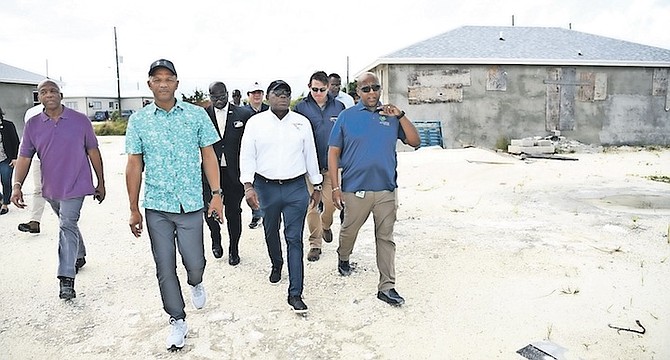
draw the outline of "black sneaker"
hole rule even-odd
[[[59,277],[60,282],[60,286],[59,299],[70,300],[76,297],[76,293],[74,289],[74,278],[63,277]]]
[[[253,217],[250,224],[248,225],[250,229],[255,229],[260,227],[261,223],[261,217]]]
[[[377,294],[377,298],[393,306],[400,306],[405,303],[405,299],[401,297],[394,288],[390,288],[392,289],[381,291],[380,290]]]
[[[281,279],[281,268],[274,268],[273,266],[271,273],[269,277],[269,281],[272,283],[278,283]]]
[[[349,261],[342,261],[340,260],[338,264],[338,272],[343,276],[348,276],[350,275],[352,271]]]
[[[289,296],[288,299],[288,303],[294,312],[294,313],[299,314],[303,314],[307,312],[308,308],[301,298],[301,296],[297,295],[299,296]]]
[[[75,263],[75,273],[78,273],[79,269],[83,267],[86,263],[85,257],[81,257],[83,258],[78,258]]]

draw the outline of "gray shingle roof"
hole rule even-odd
[[[25,84],[32,84],[36,85],[46,77],[35,73],[34,73],[9,65],[0,62],[0,82],[6,83]]]
[[[670,50],[590,34],[567,29],[551,27],[473,26],[464,26],[417,43],[389,54],[377,60],[371,68],[379,64],[425,63],[484,64],[539,64],[609,66],[643,66],[670,67]]]

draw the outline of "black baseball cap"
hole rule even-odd
[[[156,69],[161,67],[170,70],[177,77],[177,73],[173,64],[171,61],[164,59],[160,59],[155,61],[151,64],[149,72],[149,76],[152,76]]]
[[[267,93],[270,93],[272,91],[282,87],[286,88],[289,92],[291,92],[291,88],[290,88],[289,84],[282,80],[276,80],[271,82],[267,90]]]

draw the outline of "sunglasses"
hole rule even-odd
[[[291,91],[287,89],[283,88],[279,88],[281,89],[276,89],[271,92],[276,96],[281,96],[283,95],[289,97],[291,96]]]
[[[311,91],[316,93],[321,92],[325,92],[329,89],[325,88],[321,88],[313,87],[312,86]]]
[[[227,98],[227,95],[212,95],[210,94],[209,96],[211,100],[215,101],[216,100],[222,100]]]
[[[374,85],[368,86],[364,86],[360,88],[361,91],[365,93],[369,93],[370,91],[374,91],[376,92],[380,90],[381,89],[381,85],[376,84]]]

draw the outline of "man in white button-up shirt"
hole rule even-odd
[[[307,118],[290,110],[291,87],[280,79],[271,83],[267,90],[267,98],[270,105],[269,111],[258,113],[249,119],[242,139],[240,157],[240,182],[244,184],[246,201],[252,209],[261,208],[265,214],[263,221],[264,232],[272,267],[270,282],[275,283],[280,282],[283,263],[279,231],[281,219],[284,218],[284,234],[287,245],[287,257],[289,277],[288,303],[296,313],[307,313],[307,307],[302,299],[304,271],[302,242],[305,217],[309,206],[313,207],[320,202],[322,178],[318,166],[316,150],[311,124]],[[314,185],[315,190],[310,196],[304,176]]]

